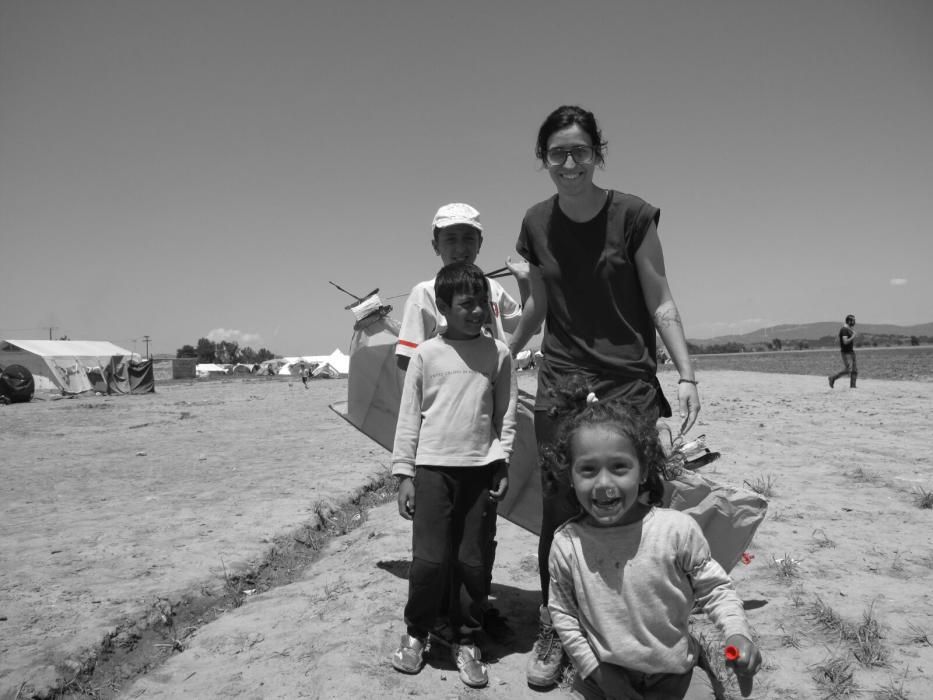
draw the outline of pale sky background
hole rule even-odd
[[[205,335],[289,354],[324,354],[350,345],[352,317],[343,307],[349,302],[328,280],[361,295],[379,286],[384,297],[403,294],[440,266],[429,245],[432,213],[447,201],[468,201],[480,209],[487,234],[477,263],[491,270],[512,253],[524,210],[555,192],[532,155],[536,131],[547,114],[562,103],[578,103],[594,111],[610,144],[606,166],[596,183],[642,196],[662,209],[660,232],[671,284],[689,338],[703,338],[784,323],[836,320],[854,312],[862,323],[917,324],[933,320],[933,1],[749,0],[626,2],[310,0],[0,0],[0,338],[59,338],[107,340],[143,352],[142,335],[151,335],[151,352],[170,352]]]

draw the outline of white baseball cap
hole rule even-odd
[[[471,226],[482,234],[483,228],[480,222],[480,213],[473,207],[464,203],[450,203],[439,208],[433,219],[433,229],[443,228],[461,224]]]

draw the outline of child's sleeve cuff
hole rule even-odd
[[[397,462],[393,464],[392,474],[396,476],[400,476],[415,477],[415,467],[413,464],[405,462]]]

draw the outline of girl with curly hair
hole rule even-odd
[[[748,684],[762,662],[741,603],[728,574],[711,556],[709,546],[697,522],[685,513],[659,507],[667,463],[654,425],[644,419],[635,407],[618,401],[600,402],[580,381],[558,389],[552,413],[559,423],[556,438],[543,454],[547,488],[569,488],[580,513],[556,530],[549,557],[549,612],[560,641],[576,670],[572,694],[579,698],[633,698],[674,700],[699,691],[710,697],[709,685],[701,692],[702,673],[690,691],[694,668],[702,655],[698,642],[689,634],[688,619],[696,604],[703,609],[720,629],[733,657],[732,666],[742,685]]]

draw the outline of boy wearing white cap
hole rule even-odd
[[[433,235],[432,246],[436,254],[441,257],[444,266],[456,262],[474,263],[482,244],[483,227],[480,221],[480,214],[474,207],[464,203],[452,203],[440,207],[433,220]],[[434,290],[435,278],[416,284],[411,291],[405,304],[396,355],[399,367],[405,370],[415,348],[424,341],[441,333],[446,328],[446,322],[438,310]],[[521,307],[495,279],[489,279],[491,316],[487,328],[493,338],[506,341],[505,333],[514,331],[521,316]],[[509,264],[509,269],[515,274],[522,298],[528,295],[528,274],[522,274],[522,269]]]

